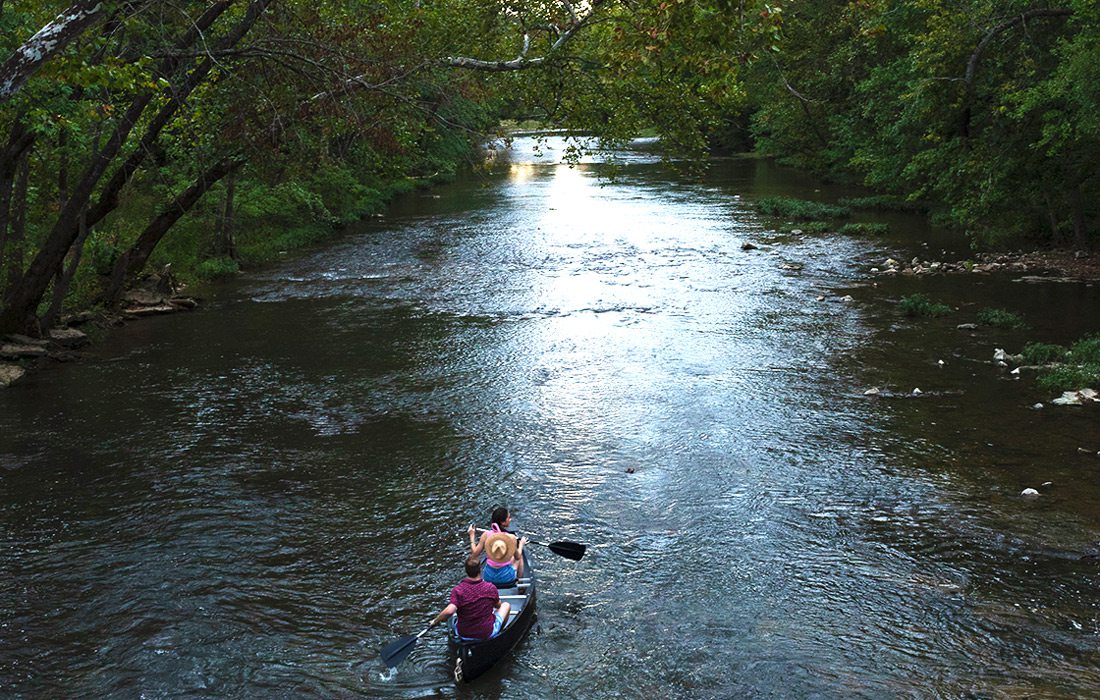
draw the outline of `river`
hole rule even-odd
[[[1011,275],[873,277],[867,271],[889,256],[963,258],[949,237],[910,214],[866,215],[892,224],[891,235],[874,239],[778,233],[751,208],[752,200],[777,194],[830,201],[853,192],[755,158],[716,159],[706,175],[690,178],[663,164],[645,145],[616,154],[616,177],[595,157],[573,168],[556,163],[561,144],[519,139],[492,171],[400,199],[384,217],[363,222],[335,241],[219,287],[197,312],[140,321],[112,333],[81,362],[51,365],[0,394],[0,696],[8,697],[731,698],[1075,698],[1100,696],[1100,411],[1100,407],[1055,407],[1045,392],[992,363],[995,347],[1017,352],[1028,339],[1065,343],[1097,329],[1100,289],[1083,284],[1025,284]],[[580,563],[532,546],[540,583],[538,626],[507,661],[469,688],[450,681],[444,635],[432,632],[395,674],[381,667],[379,648],[426,625],[460,577],[466,526],[502,502],[513,508],[514,526],[545,541],[570,539],[590,545]],[[896,300],[917,290],[959,308],[951,317],[915,321],[898,314]],[[1028,329],[956,329],[988,306],[1019,312]],[[863,395],[872,386],[921,397],[875,399]]]

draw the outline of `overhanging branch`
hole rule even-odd
[[[990,43],[997,35],[1019,24],[1026,24],[1029,20],[1037,18],[1066,17],[1073,15],[1074,11],[1068,8],[1037,8],[1019,14],[1009,18],[989,29],[976,46],[969,59],[964,73],[965,95],[960,130],[961,136],[965,139],[969,138],[975,78],[979,61]]]

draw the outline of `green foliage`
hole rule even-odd
[[[973,244],[988,247],[1023,241],[1088,247],[1100,240],[1100,178],[1095,178],[1095,163],[1100,160],[1100,5],[1090,0],[1070,0],[1048,8],[1014,0],[966,0],[958,3],[874,0],[847,4],[791,3],[784,14],[782,50],[773,61],[754,64],[748,74],[752,128],[758,150],[792,163],[841,175],[854,174],[901,202],[929,201],[936,220],[965,233]],[[841,202],[861,209],[871,202]]]
[[[1083,364],[1093,364],[1100,365],[1100,334],[1088,336],[1076,342],[1070,347],[1069,356],[1071,361]]]
[[[1013,329],[1024,328],[1026,325],[1022,317],[1016,314],[1006,310],[997,308],[984,308],[978,311],[977,316],[978,321],[984,324],[1000,328]]]
[[[1068,350],[1062,346],[1037,343],[1030,343],[1024,347],[1023,354],[1025,361],[1031,364],[1045,364],[1050,365],[1041,371],[1038,380],[1039,385],[1045,389],[1053,391],[1067,391],[1090,387],[1100,387],[1100,333],[1082,338],[1072,344]]]
[[[168,49],[210,5],[188,0],[168,12],[136,10],[143,4],[117,3],[110,31],[90,31],[45,64],[14,98],[0,105],[0,140],[7,144],[19,124],[35,134],[24,261],[31,259],[63,209],[63,196],[103,151],[128,108],[149,96],[150,106],[107,168],[108,177],[129,154],[151,154],[128,180],[118,210],[92,230],[76,285],[90,291],[145,227],[219,157],[232,153],[249,159],[235,179],[234,226],[243,260],[251,265],[321,238],[356,218],[378,211],[396,191],[449,179],[475,160],[473,145],[502,119],[571,129],[606,147],[622,144],[642,132],[657,134],[668,153],[698,165],[713,144],[756,151],[868,184],[888,193],[829,204],[782,198],[760,200],[759,211],[810,232],[832,230],[854,207],[908,211],[924,200],[935,204],[931,213],[985,246],[1020,238],[1085,246],[1095,242],[1100,217],[1100,6],[1093,0],[1069,0],[1053,8],[1017,0],[869,0],[841,3],[807,3],[647,0],[599,5],[598,16],[562,46],[556,44],[570,16],[559,4],[518,0],[501,5],[452,0],[429,3],[288,0],[271,9],[243,41],[249,50],[219,52],[215,67],[149,145],[136,142],[204,58],[243,16],[247,4],[237,3],[188,50]],[[156,248],[151,264],[172,263],[178,274],[202,276],[224,264],[218,233],[227,190],[221,182],[210,189]],[[6,55],[65,8],[66,2],[6,4],[0,15],[0,47]],[[446,66],[448,55],[509,62],[521,51],[520,36],[530,39],[526,56],[544,59],[516,72],[460,71]],[[857,235],[881,235],[883,225],[853,223],[840,230]],[[569,154],[578,158],[590,145],[577,137]],[[177,67],[164,62],[169,53],[180,57]]]
[[[850,215],[850,211],[844,207],[806,200],[783,197],[772,197],[759,200],[754,204],[758,210],[765,215],[800,221],[812,221],[826,219],[844,218]]]
[[[234,275],[240,272],[240,266],[236,261],[230,258],[220,257],[206,259],[199,263],[195,271],[196,277],[201,280],[210,280],[222,277]]]
[[[915,202],[911,202],[895,195],[882,194],[852,198],[840,198],[837,203],[842,206],[848,207],[852,209],[860,209],[880,211],[897,211],[916,212],[925,211],[925,206]]]
[[[98,234],[89,236],[84,249],[85,262],[97,275],[104,276],[110,275],[113,266],[122,252],[109,235]]]
[[[1060,392],[1077,390],[1083,388],[1100,386],[1100,363],[1082,366],[1066,365],[1059,365],[1043,371],[1037,379],[1039,386],[1050,391]]]
[[[839,230],[840,234],[854,236],[882,236],[887,234],[889,230],[888,224],[878,223],[856,222],[845,224]]]
[[[1033,342],[1025,345],[1022,351],[1022,355],[1025,363],[1031,365],[1039,365],[1062,361],[1067,358],[1067,349],[1061,345]]]
[[[950,306],[932,300],[924,294],[919,293],[902,297],[898,304],[899,308],[905,316],[916,317],[937,317],[951,314],[954,310]]]

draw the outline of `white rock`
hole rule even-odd
[[[1052,400],[1051,403],[1058,405],[1081,405],[1087,401],[1095,400],[1093,399],[1087,398],[1079,391],[1066,391],[1059,397]]]
[[[48,330],[48,337],[53,341],[63,346],[73,348],[85,345],[89,342],[88,336],[84,333],[76,329],[66,328],[56,328]]]
[[[1010,372],[1010,374],[1017,375],[1021,374],[1020,373],[1020,367],[1017,367]]]
[[[850,295],[844,295],[846,296],[840,298],[839,301],[844,302],[853,302],[854,298]]]
[[[1031,408],[1035,410],[1040,410],[1045,407],[1043,406],[1045,405],[1040,402],[1038,403],[1033,404]]]
[[[1078,392],[1084,400],[1096,401],[1100,400],[1100,395],[1096,390],[1089,388],[1084,388]]]
[[[937,361],[937,365],[942,368],[944,365],[945,367],[945,363],[942,359]]]
[[[803,231],[802,229],[792,229],[791,233],[795,235],[800,235],[804,232]]]
[[[0,357],[11,359],[42,357],[47,355],[47,349],[40,345],[20,345],[8,343],[0,344]]]
[[[995,348],[993,360],[1005,360],[1007,356],[1006,350],[999,348]]]
[[[864,396],[878,396],[880,393],[880,389],[877,387],[872,387],[864,392]]]
[[[0,364],[0,387],[6,387],[19,380],[25,374],[25,370],[18,365],[8,364]]]
[[[1053,485],[1053,481],[1046,481],[1041,484],[1041,486],[1045,488]]]
[[[1026,497],[1035,497],[1039,496],[1039,492],[1032,488],[1025,488],[1020,495]]]
[[[977,324],[971,323],[965,323],[961,324],[958,324],[956,328],[959,330],[973,330],[977,329]]]
[[[820,295],[816,297],[816,300],[820,302],[825,300],[825,297]]]
[[[879,273],[880,271],[881,270],[877,267],[874,267],[870,269],[870,273],[875,274]]]
[[[918,388],[914,388],[911,393],[913,394],[911,395],[917,396],[921,395],[923,393],[919,387]]]

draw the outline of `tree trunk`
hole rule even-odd
[[[103,296],[103,301],[109,306],[116,306],[126,285],[145,265],[155,248],[174,224],[195,205],[204,194],[217,182],[243,165],[244,161],[235,155],[220,160],[203,173],[183,192],[176,197],[142,232],[132,247],[115,262],[109,285]]]
[[[239,259],[235,243],[234,222],[234,205],[236,174],[232,173],[227,177],[223,210],[219,219],[217,243],[217,251],[219,255],[227,256],[235,261]]]
[[[25,234],[26,204],[29,175],[29,150],[25,150],[20,156],[16,171],[15,190],[10,202],[10,231],[7,241],[7,254],[8,258],[6,287],[1,289],[14,289],[21,281],[23,251]]]
[[[23,249],[22,245],[25,227],[26,192],[28,188],[30,146],[29,145],[12,158],[6,158],[0,165],[0,295],[18,283],[22,268]]]
[[[4,289],[2,272],[5,267],[5,253],[9,236],[8,232],[9,214],[15,177],[17,162],[5,160],[0,163],[0,291]]]
[[[17,332],[35,326],[34,313],[51,280],[60,268],[79,231],[78,218],[88,204],[93,191],[112,160],[118,156],[130,133],[154,96],[152,92],[147,92],[136,97],[119,121],[112,135],[101,152],[96,155],[63,207],[54,225],[22,279],[22,283],[6,296],[0,314],[0,332]],[[219,43],[219,47],[233,46],[245,36],[273,0],[252,0],[244,16],[234,29]],[[233,1],[226,0],[208,9],[200,19],[212,23]],[[204,35],[195,22],[176,46],[186,48],[186,42],[198,41]],[[174,72],[180,64],[180,59],[170,58],[161,62],[157,72]],[[184,86],[191,86],[185,94],[173,97],[173,102],[182,103],[201,80],[185,79]],[[97,206],[88,212],[86,223],[90,228],[98,221],[94,216],[102,213]],[[122,179],[123,185],[129,175]]]
[[[104,14],[105,4],[98,0],[82,0],[73,4],[60,15],[41,29],[16,49],[0,67],[0,103],[9,100],[36,71],[50,58],[65,47],[95,23]]]
[[[204,58],[188,75],[177,89],[173,90],[171,99],[161,108],[147,126],[139,144],[125,161],[116,170],[103,188],[95,204],[90,207],[87,216],[87,226],[94,227],[118,206],[122,190],[144,161],[148,154],[160,150],[156,144],[162,131],[197,86],[203,82],[213,66],[210,58]],[[193,28],[177,44],[178,49],[184,49],[201,36],[201,32],[212,26],[216,19],[228,9],[234,0],[223,0],[209,7],[195,23]],[[160,73],[170,73],[177,67],[178,61],[161,66]],[[244,34],[240,33],[236,43]]]
[[[104,148],[94,156],[87,170],[62,208],[54,225],[18,285],[12,288],[5,298],[4,308],[0,312],[0,332],[31,332],[37,325],[34,316],[37,306],[79,233],[79,219],[96,185],[111,161],[119,152],[152,97],[152,92],[138,96],[120,119]]]
[[[1074,246],[1079,249],[1088,249],[1088,244],[1087,226],[1085,219],[1084,208],[1079,187],[1074,192],[1072,207],[1072,221],[1074,237]]]
[[[58,150],[59,154],[58,175],[58,201],[64,201],[67,199],[69,193],[68,162],[68,146],[67,130],[63,129],[58,133]]]
[[[10,219],[11,194],[17,170],[22,163],[22,159],[33,142],[34,135],[29,133],[20,115],[15,119],[11,129],[8,142],[0,156],[0,282],[2,282],[2,275],[4,260],[5,243],[8,239],[8,226]],[[4,285],[0,284],[0,293]]]
[[[53,327],[60,317],[64,305],[64,301],[81,260],[83,248],[90,230],[87,224],[83,213],[79,225],[79,233],[70,253],[70,262],[54,280],[53,297],[50,307],[42,319],[40,326],[43,331]]]

